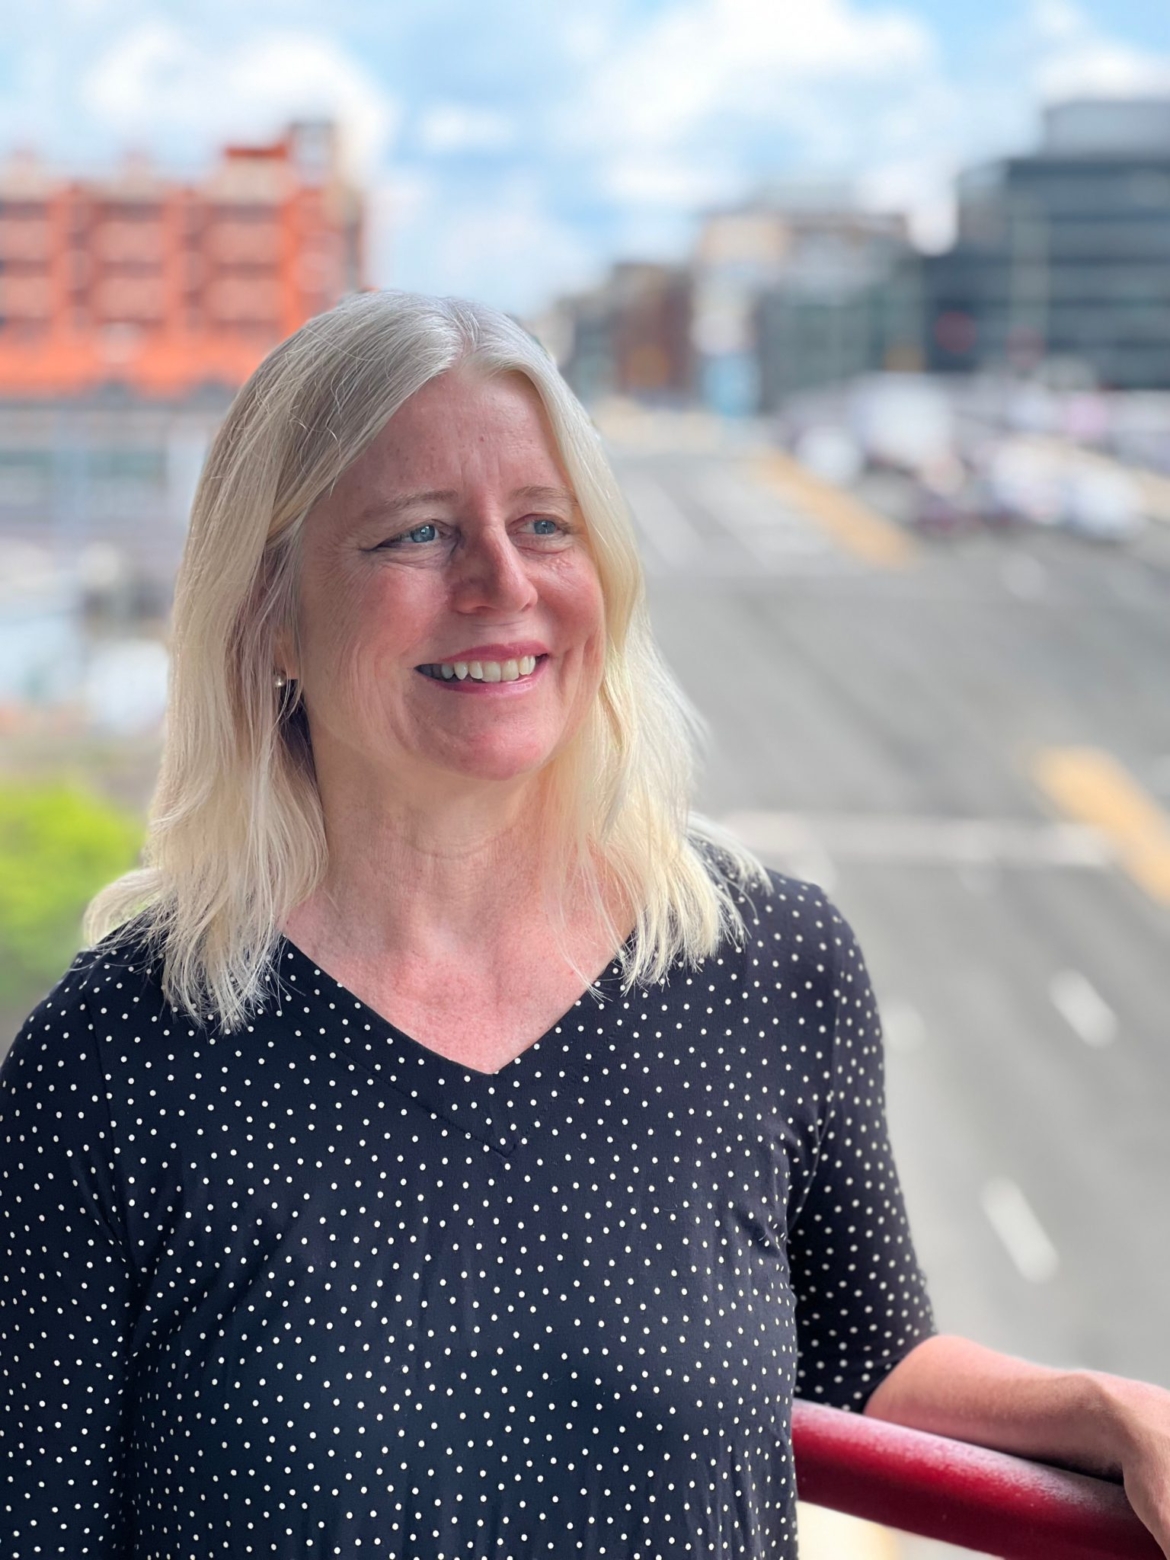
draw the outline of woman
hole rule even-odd
[[[876,1012],[851,932],[817,888],[770,873],[687,816],[690,722],[650,640],[629,523],[593,430],[542,350],[506,316],[465,303],[388,293],[353,298],[276,348],[237,397],[206,463],[176,596],[172,701],[145,869],[110,887],[91,908],[89,948],[27,1021],[3,1069],[0,1108],[6,1262],[0,1316],[6,1418],[5,1555],[165,1556],[632,1557],[794,1555],[790,1412],[793,1389],[822,1401],[1125,1477],[1136,1508],[1169,1546],[1170,1394],[1104,1376],[1043,1370],[935,1334],[885,1134]]]

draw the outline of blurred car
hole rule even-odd
[[[978,517],[969,503],[965,503],[959,495],[939,491],[924,483],[918,483],[916,487],[910,522],[915,530],[934,536],[955,536],[968,533],[977,526]]]
[[[956,441],[955,417],[948,394],[925,376],[892,373],[866,376],[855,383],[849,395],[849,426],[868,464],[919,474],[934,464],[952,457]]]
[[[849,487],[856,481],[864,466],[863,454],[857,443],[845,429],[837,425],[819,422],[802,431],[793,442],[793,453],[798,461],[816,475],[836,486]]]
[[[1146,524],[1141,492],[1136,482],[1122,470],[1088,465],[1072,468],[1066,481],[1065,500],[1061,521],[1065,529],[1091,540],[1116,543],[1128,541],[1138,535]]]
[[[1062,465],[1049,450],[1021,440],[1005,440],[990,452],[983,472],[988,512],[1005,521],[1013,520],[1054,527],[1059,524],[1064,507],[1064,483]]]
[[[954,537],[977,529],[981,519],[978,487],[973,475],[956,455],[949,454],[930,462],[913,481],[909,520],[913,528],[929,535]]]
[[[1062,529],[1087,539],[1121,543],[1137,535],[1145,525],[1141,491],[1137,483],[1121,468],[1083,458],[1074,451],[1049,443],[1017,439],[1004,441],[991,451],[984,468],[988,513],[1036,525]]]

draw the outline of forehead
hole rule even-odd
[[[381,430],[351,470],[397,488],[412,486],[423,477],[427,486],[445,486],[460,479],[514,472],[519,465],[528,469],[528,481],[549,480],[566,480],[548,419],[535,388],[519,373],[489,378],[457,370],[435,377],[406,401]]]

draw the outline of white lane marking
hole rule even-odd
[[[887,1048],[894,1052],[908,1052],[918,1049],[925,1043],[927,1036],[926,1025],[921,1013],[911,1003],[895,1000],[884,1005],[882,1009],[882,1028]]]
[[[1063,970],[1052,976],[1049,989],[1052,1002],[1071,1027],[1088,1046],[1095,1048],[1105,1047],[1116,1039],[1118,1027],[1117,1016],[1084,975],[1074,970]]]
[[[1044,1283],[1053,1278],[1059,1267],[1059,1255],[1019,1186],[1007,1177],[995,1177],[985,1185],[981,1197],[983,1210],[1021,1275],[1031,1283]]]
[[[832,858],[815,830],[809,826],[809,821],[796,814],[742,812],[726,816],[720,822],[750,848],[794,876],[818,884],[829,893],[835,889],[838,876]]]
[[[1082,824],[896,815],[813,815],[745,810],[725,817],[722,822],[754,849],[781,855],[816,850],[835,860],[936,864],[945,866],[1108,867],[1116,857],[1114,847],[1099,830]]]
[[[622,485],[637,523],[655,550],[668,564],[677,565],[695,561],[706,551],[699,533],[661,483],[644,474],[634,473],[624,477]]]
[[[800,512],[733,470],[721,473],[710,473],[700,479],[697,491],[709,514],[725,533],[733,537],[760,563],[767,565],[797,557],[818,556],[832,551],[822,531]]]

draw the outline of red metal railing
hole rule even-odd
[[[799,1496],[801,1500],[1007,1560],[1162,1560],[1162,1551],[1133,1512],[1120,1485],[858,1415],[799,1401],[794,1404],[793,1438]]]

